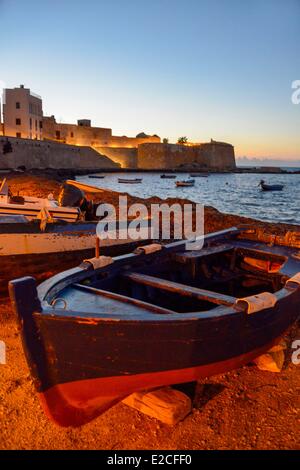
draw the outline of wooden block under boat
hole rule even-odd
[[[134,393],[123,400],[123,403],[147,415],[155,418],[169,425],[174,425],[185,418],[191,411],[192,407],[191,399],[185,394],[170,387],[166,387],[155,390]]]
[[[285,351],[287,348],[287,346],[283,340],[277,345],[273,346],[268,352],[258,357],[253,361],[258,368],[263,371],[276,372],[281,372],[284,365],[285,359]]]

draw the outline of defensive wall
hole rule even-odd
[[[119,164],[114,162],[106,156],[102,155],[91,147],[79,146],[74,146],[51,142],[28,139],[21,139],[4,136],[0,138],[0,169],[15,169],[19,167],[24,167],[27,169],[44,169],[48,168],[57,169],[102,169],[119,169]]]
[[[190,170],[212,170],[221,171],[232,170],[236,168],[234,148],[231,144],[212,141],[213,142],[194,145],[164,144],[158,144],[146,143],[139,146],[138,151],[137,165],[139,169],[147,169],[172,170],[176,169],[181,170],[185,169]]]

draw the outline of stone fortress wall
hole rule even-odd
[[[185,169],[225,171],[235,170],[236,166],[234,148],[231,144],[220,142],[212,141],[212,142],[192,145],[166,144],[158,144],[147,143],[143,144],[138,147],[138,157],[137,162],[138,168],[143,169],[176,170],[174,169],[183,170]]]
[[[148,143],[139,145],[138,148],[95,147],[71,145],[50,141],[41,141],[2,136],[0,140],[0,169],[17,168],[23,165],[27,169],[43,169],[47,168],[60,169],[93,169],[97,170],[112,169],[169,170],[194,170],[229,171],[236,169],[234,147],[229,144],[214,142],[190,146],[173,144],[162,144]],[[4,148],[8,141],[11,145],[11,152],[5,152]]]
[[[0,113],[0,135],[3,133],[0,143],[0,168],[15,168],[22,165],[28,168],[60,168],[85,169],[93,168],[97,169],[110,168],[157,170],[177,169],[182,171],[196,169],[223,171],[235,169],[234,147],[230,144],[213,141],[209,143],[196,144],[188,143],[183,145],[173,144],[162,144],[159,135],[148,135],[142,132],[133,137],[121,136],[113,136],[111,128],[93,127],[90,119],[79,119],[76,124],[57,123],[54,116],[43,116],[42,105],[42,98],[32,92],[21,84],[19,88],[5,89],[4,123],[2,126]],[[4,152],[1,159],[1,140],[4,146],[6,135],[12,144],[12,152]]]
[[[137,169],[138,167],[137,161],[138,161],[138,148],[118,147],[95,147],[93,148],[101,154],[105,155],[109,158],[116,163],[120,165],[121,168],[126,169]]]
[[[23,166],[27,169],[70,169],[74,170],[81,169],[93,170],[118,169],[119,165],[104,155],[102,155],[91,147],[83,146],[75,146],[62,144],[54,142],[40,141],[28,139],[20,139],[12,137],[3,137],[0,137],[0,169],[16,169]],[[11,151],[7,151],[8,147],[7,142],[11,147]]]

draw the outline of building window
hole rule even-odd
[[[30,129],[32,129],[32,118],[30,118]]]
[[[20,109],[20,102],[16,102],[16,109]]]
[[[58,129],[56,132],[56,139],[59,140],[60,140],[61,136],[60,138],[60,132]]]
[[[21,133],[19,132],[17,132],[16,135],[17,138],[21,138]]]
[[[71,138],[74,138],[74,133],[72,131],[70,134]]]
[[[43,127],[43,122],[41,121],[39,121],[39,126],[41,130]]]
[[[16,125],[21,125],[21,119],[20,118],[16,118]]]

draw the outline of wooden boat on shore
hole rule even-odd
[[[118,182],[121,183],[130,184],[134,184],[141,183],[142,182],[142,178],[126,179],[128,178],[118,178]]]
[[[79,219],[80,213],[81,212],[79,207],[66,206],[58,203],[51,194],[46,198],[41,198],[26,196],[13,195],[10,190],[5,178],[0,185],[0,216],[16,216],[20,215],[25,217],[29,220],[33,220],[36,219],[43,214],[46,214],[54,220],[57,220],[69,222],[74,222]]]
[[[240,367],[269,350],[300,315],[300,268],[299,247],[272,245],[247,239],[247,232],[233,228],[205,236],[203,248],[186,249],[186,241],[175,242],[165,246],[155,244],[115,258],[103,257],[84,261],[80,266],[51,278],[37,288],[34,278],[27,277],[10,282],[10,294],[13,307],[19,318],[26,357],[40,398],[47,415],[60,426],[79,426],[90,421],[133,392],[171,384],[192,381]]]
[[[57,202],[53,199],[42,199],[17,196],[19,203],[11,202],[14,197],[10,195],[6,185],[6,196],[2,186],[0,213],[5,215],[0,215],[0,295],[7,294],[7,285],[12,273],[18,276],[28,274],[35,275],[39,281],[57,272],[77,265],[83,258],[93,256],[95,251],[97,219],[96,214],[96,206],[90,201],[86,200],[82,191],[71,185],[65,183],[62,187]],[[108,238],[102,241],[101,245],[104,252],[114,254],[123,252],[116,246],[127,245],[127,251],[130,246],[136,246],[132,241],[127,233],[127,228],[130,220],[116,222],[117,238]],[[4,204],[5,198],[10,200]],[[146,227],[149,221],[144,221]],[[120,234],[125,229],[126,233]]]
[[[281,191],[284,187],[284,185],[280,185],[278,184],[274,185],[270,185],[266,184],[262,179],[259,184],[262,190],[265,191]]]
[[[195,183],[195,180],[190,179],[188,180],[176,181],[175,183],[177,187],[193,187]]]
[[[169,174],[163,174],[159,176],[161,177],[159,178],[166,179],[176,179],[177,175]]]
[[[23,216],[12,216],[10,217],[0,217],[0,295],[7,295],[8,281],[14,276],[34,275],[39,282],[64,269],[68,269],[75,266],[85,258],[94,257],[96,241],[96,229],[98,221],[80,221],[68,223],[59,221],[47,224],[41,231],[40,221],[36,220],[30,222]],[[121,231],[127,228],[128,221],[117,224],[119,239],[106,239],[101,242],[101,253],[113,256],[124,253],[136,246],[138,242],[134,242],[128,236],[120,237]]]

